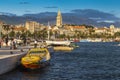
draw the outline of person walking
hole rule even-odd
[[[16,49],[16,42],[14,38],[11,43],[12,49]]]
[[[6,46],[8,46],[8,35],[5,39]]]
[[[27,42],[27,46],[29,46],[31,41],[30,40],[28,37]]]
[[[16,45],[14,39],[13,42],[13,49],[16,49]]]
[[[12,49],[12,40],[10,40],[10,49]]]
[[[2,45],[2,39],[0,39],[0,49]]]
[[[37,48],[37,40],[35,40],[34,43],[34,48]]]
[[[24,37],[23,42],[24,42],[24,46],[26,46],[26,37]]]

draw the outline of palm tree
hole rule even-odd
[[[5,31],[7,31],[7,35],[8,37],[8,32],[10,29],[10,25],[5,24],[2,26]]]
[[[9,34],[10,37],[15,37],[15,32],[12,30]]]
[[[10,29],[10,25],[5,24],[2,26],[5,31],[7,31],[6,37],[5,40],[6,45],[8,46],[8,32]]]
[[[13,26],[9,29],[11,29],[11,32],[9,34],[10,37],[16,37],[15,34],[14,28],[16,27]]]
[[[26,32],[25,32],[27,37],[31,37],[32,34],[31,33],[28,29]]]
[[[16,33],[16,35],[19,39],[21,35],[21,33],[19,31]]]

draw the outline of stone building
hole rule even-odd
[[[60,11],[59,9],[56,19],[56,26],[58,27],[62,27],[62,16]]]
[[[40,24],[38,22],[32,21],[27,21],[25,24],[25,28],[31,32],[32,33],[36,32],[34,31],[39,31],[40,29]]]

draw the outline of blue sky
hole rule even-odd
[[[57,12],[58,10],[59,9],[60,9],[62,13],[70,12],[71,10],[78,9],[92,9],[99,10],[101,11],[111,13],[116,15],[114,16],[116,16],[120,17],[120,0],[0,0],[0,12],[6,12],[13,13],[19,15],[21,15],[30,13],[34,13],[47,12],[45,11],[52,12]]]

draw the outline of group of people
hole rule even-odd
[[[8,39],[7,36],[4,40],[3,38],[3,42],[1,38],[0,43],[0,49],[4,42],[5,45],[3,46],[10,46],[10,49],[17,49],[17,45],[20,45],[18,44],[17,43],[17,39],[11,38],[12,39]],[[28,39],[24,38],[23,41],[23,45],[25,46],[29,46],[30,42],[31,42],[30,39]],[[38,44],[38,42],[36,38],[34,41],[34,48],[37,48]],[[38,45],[40,45],[40,47],[45,47],[47,46],[43,43],[45,42],[40,42],[42,43]]]
[[[17,49],[17,43],[16,39],[12,39],[8,40],[8,38],[3,39],[5,40],[0,39],[0,49],[2,45],[3,46],[10,46],[10,49]]]
[[[15,39],[11,39],[10,42],[10,49],[17,49],[17,41]]]
[[[46,47],[46,43],[42,41],[41,44],[39,42],[39,47],[42,48]],[[37,48],[38,42],[35,38],[34,44],[34,48]]]

